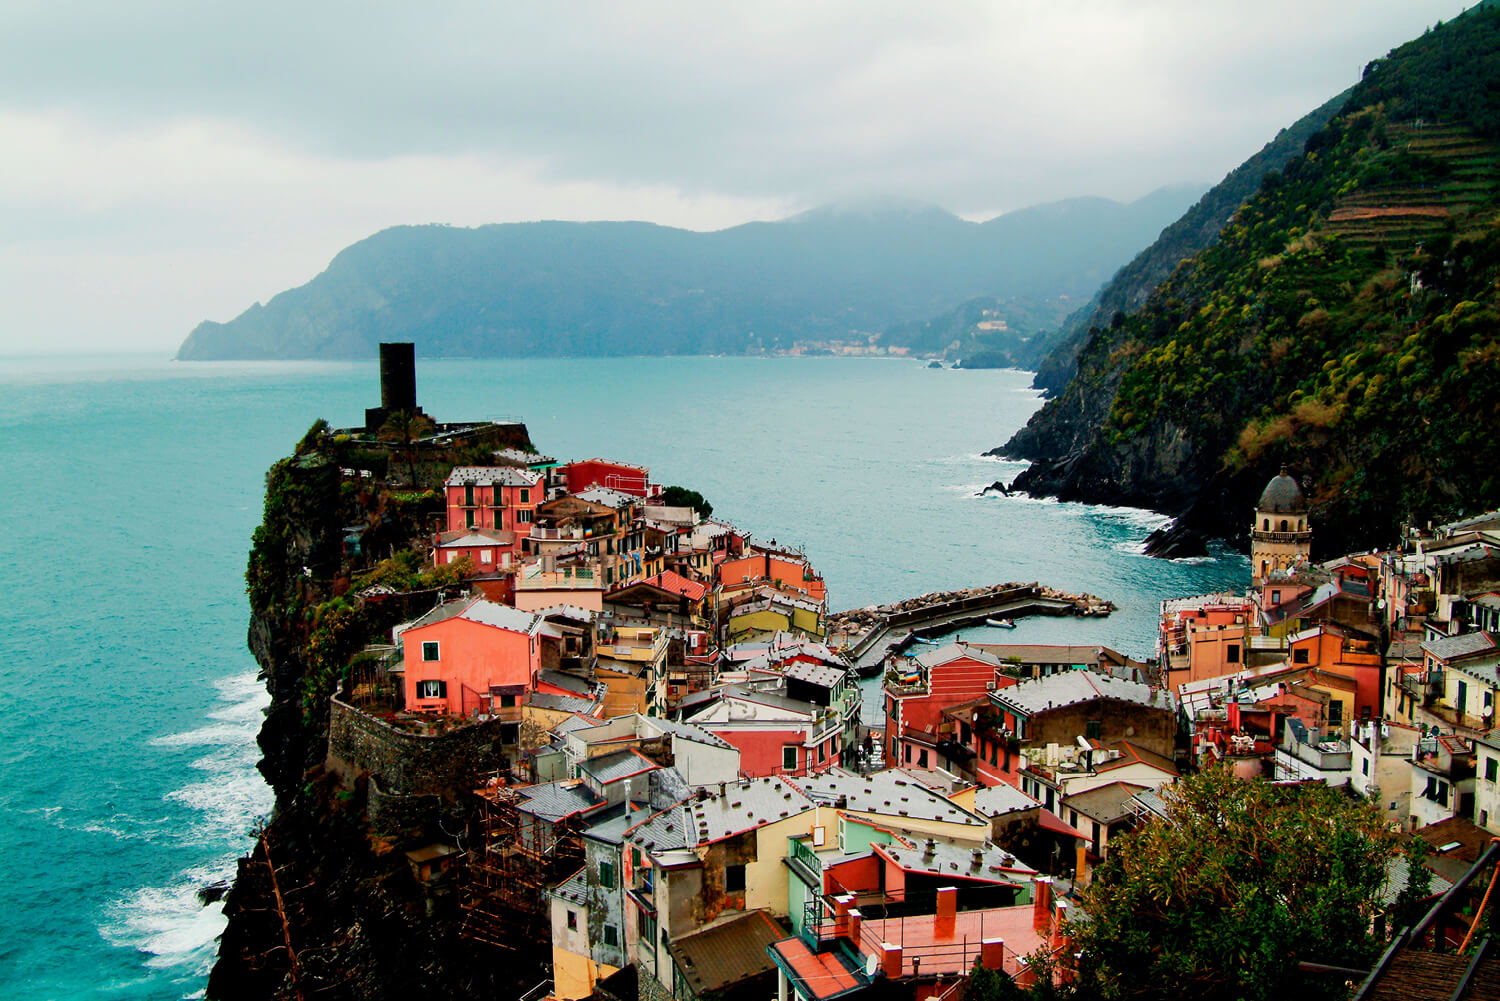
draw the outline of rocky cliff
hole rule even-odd
[[[542,978],[545,956],[504,957],[461,936],[462,913],[451,886],[421,884],[413,875],[403,850],[434,842],[462,842],[467,818],[459,789],[423,797],[414,809],[375,814],[370,807],[377,790],[368,779],[329,770],[329,696],[346,672],[350,656],[410,614],[430,608],[435,592],[375,604],[350,597],[349,563],[342,555],[345,525],[365,525],[366,551],[420,536],[437,502],[434,492],[352,484],[338,473],[341,465],[381,465],[382,457],[335,445],[319,422],[293,455],[268,472],[264,521],[255,534],[247,572],[252,615],[247,638],[272,698],[258,741],[263,754],[259,768],[276,793],[276,806],[252,853],[242,860],[224,908],[229,919],[206,996],[225,1001],[301,998],[515,997]],[[426,454],[418,476],[431,479],[458,455]],[[505,444],[526,444],[523,433],[509,432]]]
[[[1500,503],[1500,479],[1487,472],[1498,458],[1486,428],[1500,413],[1500,133],[1500,12],[1488,3],[1375,61],[1339,111],[1282,170],[1269,171],[1212,244],[1181,263],[1137,309],[1091,331],[1067,387],[995,454],[1034,461],[1013,486],[1071,500],[1152,507],[1177,516],[1173,555],[1201,548],[1203,536],[1236,537],[1247,527],[1255,494],[1281,463],[1290,464],[1309,489],[1318,551],[1333,552],[1388,543],[1402,520],[1444,516]]]

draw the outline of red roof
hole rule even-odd
[[[1040,811],[1038,821],[1040,826],[1044,829],[1072,836],[1081,840],[1088,840],[1087,836],[1083,834],[1050,811],[1044,808]]]
[[[701,600],[707,592],[707,586],[691,580],[671,570],[666,570],[644,582],[668,591],[682,595],[695,602]]]
[[[798,991],[820,1001],[859,987],[861,983],[846,966],[837,952],[813,954],[799,938],[790,938],[776,943],[770,947],[781,965],[799,981]]]

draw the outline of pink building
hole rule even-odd
[[[968,734],[944,732],[944,710],[985,698],[999,686],[1016,684],[1016,680],[1002,675],[1003,660],[985,651],[959,642],[925,650],[915,658],[905,659],[893,678],[885,683],[885,708],[886,762],[888,766],[940,767],[938,743],[945,741],[968,745]]]
[[[483,599],[470,598],[440,606],[402,629],[398,637],[403,648],[404,688],[407,709],[412,711],[472,715],[480,713],[506,715],[505,710],[513,710],[517,720],[526,695],[535,689],[541,667],[539,634],[544,621],[535,615]]]
[[[519,552],[520,540],[529,535],[537,506],[545,500],[545,489],[541,473],[513,467],[454,467],[445,482],[446,530],[485,529],[514,533],[511,552]]]

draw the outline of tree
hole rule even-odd
[[[1431,874],[1425,865],[1428,849],[1427,843],[1421,837],[1413,837],[1403,851],[1406,877],[1390,912],[1389,928],[1393,933],[1404,927],[1411,927],[1423,916],[1428,908],[1428,898],[1432,895],[1431,884]]]
[[[710,518],[713,509],[712,505],[698,492],[684,487],[674,485],[666,487],[663,492],[662,501],[665,506],[689,507],[696,511],[701,518]]]
[[[421,413],[402,410],[390,412],[376,434],[379,440],[401,444],[407,458],[410,481],[413,487],[418,486],[415,467],[415,443],[421,438],[432,433],[437,428],[432,419]]]
[[[1116,999],[1170,996],[1181,1001],[1235,998],[1258,1001],[1295,996],[1317,986],[1296,965],[1305,960],[1362,969],[1374,961],[1381,946],[1371,932],[1394,843],[1375,806],[1319,784],[1280,786],[1260,780],[1245,782],[1218,768],[1186,779],[1165,793],[1168,816],[1110,843],[1110,854],[1081,896],[1087,920],[1072,924],[1073,948],[1081,953],[1077,982],[1080,996]]]

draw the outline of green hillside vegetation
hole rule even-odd
[[[1283,168],[1293,157],[1300,155],[1308,138],[1324,127],[1347,101],[1348,91],[1335,97],[1284,130],[1211,189],[1180,218],[1165,228],[1154,242],[1119,270],[1088,304],[1068,316],[1057,331],[1038,340],[1046,353],[1036,360],[1034,386],[1052,396],[1061,392],[1076,371],[1078,354],[1096,328],[1106,328],[1144,304],[1155,287],[1185,260],[1211,244],[1236,210],[1255,193],[1267,171]]]
[[[1255,491],[1283,461],[1293,465],[1314,503],[1320,542],[1339,547],[1388,542],[1401,519],[1444,515],[1500,503],[1500,455],[1493,432],[1500,410],[1500,11],[1481,7],[1372,63],[1340,115],[1308,140],[1305,153],[1269,175],[1214,242],[1159,285],[1144,307],[1091,338],[1065,396],[1091,414],[1085,422],[1064,416],[1067,399],[1054,400],[1018,438],[1023,448],[1051,447],[1068,462],[1038,464],[1023,486],[1086,498],[1089,481],[1108,485],[1115,500],[1148,500],[1177,514],[1196,501],[1188,520],[1211,532],[1233,531],[1246,522]]]

